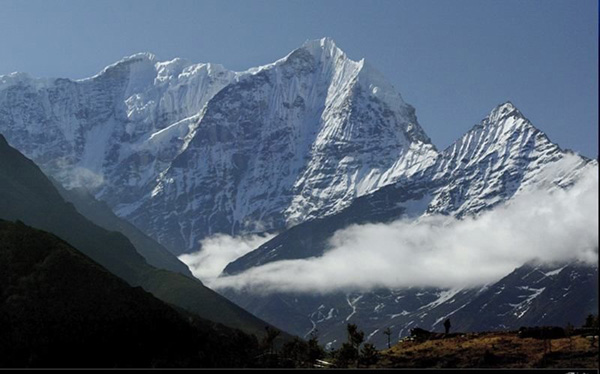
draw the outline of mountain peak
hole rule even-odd
[[[522,114],[510,101],[507,101],[497,106],[488,114],[488,116],[484,119],[482,124],[496,124],[504,119],[511,117],[524,118]]]
[[[132,55],[124,57],[116,62],[108,66],[103,69],[102,73],[116,67],[134,64],[140,64],[152,66],[158,61],[155,55],[149,52],[139,52],[141,53],[136,53]]]
[[[332,38],[328,37],[324,37],[320,39],[308,40],[306,40],[301,47],[301,48],[305,48],[311,50],[315,50],[319,49],[322,50],[326,50],[339,49]]]
[[[140,52],[129,56],[126,56],[114,64],[117,64],[132,61],[149,61],[154,63],[156,60],[156,55],[152,53],[148,52]]]
[[[303,44],[298,50],[304,50],[308,52],[318,60],[330,59],[333,58],[332,62],[333,61],[337,61],[340,59],[347,60],[348,58],[344,51],[341,50],[336,44],[332,38],[328,37],[323,38],[314,40],[306,40]]]
[[[141,52],[128,56],[124,57],[116,62],[107,66],[101,71],[97,74],[93,76],[88,78],[81,79],[78,81],[84,81],[96,78],[111,71],[125,69],[129,68],[128,67],[136,65],[135,70],[155,70],[155,64],[157,61],[156,57],[154,54],[147,52]]]

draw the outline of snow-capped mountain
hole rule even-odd
[[[210,64],[194,64],[178,59],[167,62],[158,62],[152,54],[136,54],[109,66],[93,77],[75,81],[67,79],[35,79],[20,73],[0,77],[0,130],[11,144],[33,160],[47,173],[67,187],[85,187],[113,207],[138,203],[155,186],[158,176],[168,168],[175,157],[185,148],[202,109],[215,93],[236,79],[237,74],[226,70],[221,66]]]
[[[353,224],[387,222],[407,216],[416,218],[424,214],[446,214],[456,216],[473,215],[502,203],[531,188],[546,190],[571,186],[586,168],[597,167],[597,162],[564,150],[550,141],[544,133],[535,127],[508,101],[496,107],[484,119],[453,144],[438,155],[434,162],[415,173],[365,196],[355,199],[349,207],[338,213],[300,224],[280,234],[254,251],[236,260],[225,269],[225,274],[235,274],[257,265],[284,259],[293,259],[321,255],[327,247],[327,241],[335,231]]]
[[[77,81],[65,79],[33,79],[20,73],[0,78],[0,130],[11,143],[66,186],[85,186],[122,216],[128,219],[176,253],[197,249],[198,241],[207,235],[220,232],[232,234],[275,230],[340,211],[355,199],[431,166],[438,154],[419,125],[414,111],[374,68],[363,61],[352,61],[328,38],[311,41],[274,63],[242,72],[231,72],[218,65],[194,64],[178,59],[161,63],[151,54],[134,55],[108,67],[94,77]]]
[[[328,38],[308,42],[276,62],[241,72],[229,71],[217,64],[194,64],[182,59],[160,62],[151,54],[136,54],[109,66],[95,76],[81,80],[32,78],[22,72],[0,77],[0,131],[13,145],[66,187],[86,187],[94,196],[176,254],[195,250],[200,240],[214,233],[232,234],[281,232],[272,240],[227,266],[225,274],[234,274],[268,262],[322,255],[333,232],[352,224],[386,222],[401,218],[440,213],[460,217],[477,214],[513,198],[529,188],[552,189],[570,187],[584,170],[598,163],[562,149],[529,122],[510,102],[499,105],[486,118],[444,151],[438,153],[418,123],[414,110],[380,74],[364,60],[353,61]],[[277,294],[262,298],[247,294],[228,293],[233,300],[270,323],[302,336],[317,328],[326,343],[339,344],[347,322],[359,323],[371,341],[381,345],[385,341],[376,330],[393,325],[398,336],[404,336],[414,324],[435,329],[441,317],[463,313],[455,308],[465,305],[464,310],[493,300],[501,289],[486,290],[407,289],[320,296]],[[507,316],[488,329],[547,319],[518,301],[546,300],[553,286],[532,281],[518,284],[519,295],[508,289],[502,302],[488,304]],[[563,289],[588,283],[589,269],[577,272],[584,277],[567,277],[548,268],[546,283],[560,274]],[[484,323],[477,319],[468,326],[479,329]]]
[[[124,214],[146,231],[158,233],[159,239],[173,248],[193,249],[195,244],[206,235],[219,232],[238,233],[282,229],[286,226],[341,210],[355,198],[394,181],[401,175],[413,173],[435,156],[435,150],[417,123],[414,112],[377,73],[363,62],[352,61],[328,39],[308,43],[279,61],[252,71],[219,92],[205,107],[189,145],[171,164],[147,199],[138,208]],[[166,232],[165,228],[180,235],[176,237]]]
[[[507,200],[522,191],[533,186],[545,189],[569,186],[576,181],[580,172],[591,161],[570,152],[564,151],[557,145],[551,142],[543,132],[533,126],[512,103],[506,102],[493,109],[488,116],[443,152],[434,169],[432,180],[443,180],[443,187],[435,192],[435,197],[431,202],[428,209],[430,213],[443,213],[456,215],[473,214]]]
[[[507,102],[493,109],[490,114],[447,149],[440,153],[434,164],[405,179],[354,200],[350,206],[338,213],[303,223],[284,231],[260,247],[231,263],[224,269],[224,275],[231,275],[274,261],[308,258],[321,255],[330,248],[329,241],[335,232],[354,224],[390,222],[405,217],[414,217],[438,213],[460,217],[479,214],[534,187],[543,191],[570,187],[589,168],[597,168],[598,162],[561,149],[530,123],[511,103]],[[380,289],[373,292],[335,293],[316,296],[287,293],[274,293],[259,299],[250,293],[227,290],[226,295],[243,307],[291,332],[302,335],[318,330],[323,342],[335,347],[344,341],[346,323],[355,323],[364,329],[369,341],[383,348],[387,338],[381,333],[386,327],[392,327],[397,339],[408,335],[411,328],[441,329],[439,322],[452,315],[458,328],[474,330],[517,328],[522,325],[549,324],[565,324],[568,317],[573,320],[593,310],[598,289],[590,286],[592,277],[597,277],[597,267],[570,264],[568,269],[577,268],[570,276],[552,277],[560,273],[546,268],[547,278],[540,275],[526,277],[518,284],[502,289],[503,280],[484,289]],[[564,289],[580,289],[576,300],[562,297]],[[544,307],[528,308],[537,296],[549,304]],[[508,276],[518,281],[529,267],[525,267]],[[481,306],[489,302],[485,314],[473,308]],[[543,310],[549,305],[557,311]],[[576,303],[575,312],[569,308]]]

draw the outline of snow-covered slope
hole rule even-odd
[[[192,248],[203,236],[216,232],[236,233],[282,229],[289,225],[339,211],[357,197],[373,191],[425,166],[436,157],[436,151],[418,125],[414,112],[374,70],[365,67],[364,61],[352,61],[328,39],[308,43],[275,63],[258,69],[223,89],[207,104],[189,146],[173,162],[152,192],[152,197],[126,215],[143,229],[158,234],[160,239],[172,248]]]
[[[114,206],[118,203],[136,203],[156,178],[185,147],[186,137],[193,128],[198,114],[215,93],[235,79],[237,75],[215,64],[194,64],[178,59],[167,62],[157,62],[152,54],[136,54],[109,66],[94,77],[76,81],[65,79],[35,79],[23,74],[14,74],[0,78],[0,130],[12,144],[42,167],[48,173],[68,187],[84,186]]]
[[[409,288],[393,290],[382,289],[367,293],[339,292],[327,295],[295,294],[272,294],[268,298],[246,293],[235,295],[235,299],[240,305],[292,333],[307,337],[316,331],[322,344],[329,348],[337,348],[347,340],[346,324],[355,323],[365,334],[365,340],[382,349],[387,346],[387,338],[382,332],[389,327],[392,332],[391,341],[393,345],[400,339],[410,335],[410,329],[417,327],[438,332],[444,332],[443,321],[451,318],[452,331],[474,331],[515,330],[523,326],[549,325],[564,326],[568,323],[578,326],[583,325],[586,315],[597,312],[598,268],[580,263],[568,263],[552,266],[529,264],[520,267],[496,282],[479,288],[456,289]]]
[[[598,168],[598,162],[561,149],[530,123],[512,104],[507,102],[493,109],[491,113],[439,156],[434,164],[405,179],[354,200],[350,206],[338,213],[300,224],[281,233],[260,247],[231,263],[225,269],[224,274],[237,274],[253,267],[276,261],[321,256],[329,247],[329,241],[335,232],[354,224],[388,222],[401,218],[440,213],[459,217],[478,214],[512,198],[529,189],[549,190],[571,186],[588,168]],[[583,309],[573,307],[573,299],[560,297],[562,288],[576,288],[592,279],[587,277],[561,277],[558,285],[552,277],[531,277],[501,293],[502,281],[490,287],[495,291],[475,289],[454,290],[436,289],[380,289],[373,292],[336,293],[318,296],[277,293],[261,297],[243,292],[227,291],[227,296],[252,312],[293,333],[304,335],[317,328],[324,342],[337,347],[343,342],[346,322],[358,323],[368,335],[373,334],[370,341],[383,347],[386,340],[381,331],[391,325],[397,338],[408,335],[409,329],[418,326],[429,329],[440,329],[439,322],[452,315],[458,328],[480,330],[518,327],[522,324],[562,323]],[[548,287],[543,299],[556,312],[544,313],[544,307],[529,308],[543,287]],[[585,311],[589,311],[596,291],[591,289],[576,297],[586,298]],[[583,266],[581,272],[597,275],[597,267]],[[481,307],[490,302],[488,310],[480,315],[476,306]],[[278,310],[286,314],[286,318],[270,318],[279,315]],[[520,272],[507,277],[521,277]]]
[[[483,209],[487,209],[510,198],[521,191],[534,186],[546,190],[559,187],[567,187],[576,180],[583,167],[589,164],[589,160],[567,151],[563,151],[559,146],[551,142],[543,132],[533,126],[512,103],[507,102],[494,108],[488,116],[443,152],[433,172],[432,180],[443,180],[443,187],[437,191],[429,207],[429,212],[448,213],[459,216],[477,213]]]
[[[338,213],[303,223],[281,233],[254,251],[229,264],[225,270],[227,274],[238,273],[254,266],[278,260],[303,258],[320,255],[326,250],[328,241],[334,232],[352,224],[387,222],[407,216],[416,218],[424,214],[446,214],[458,217],[473,215],[507,201],[525,190],[537,188],[544,191],[571,186],[585,169],[597,167],[597,162],[564,150],[550,141],[544,133],[535,127],[508,101],[494,108],[487,117],[439,155],[434,162],[398,182],[356,199],[347,208]]]
[[[95,76],[84,80],[53,79],[40,80],[17,74],[0,78],[0,131],[20,150],[66,186],[85,186],[117,212],[177,253],[197,249],[198,241],[207,235],[218,232],[237,233],[275,230],[340,211],[354,199],[431,166],[438,154],[418,123],[414,111],[374,68],[362,61],[352,61],[328,38],[308,42],[277,62],[239,73],[231,72],[218,65],[194,64],[178,59],[161,63],[151,54],[137,54],[111,65]]]

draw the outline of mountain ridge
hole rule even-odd
[[[215,233],[238,234],[280,230],[303,221],[340,211],[354,199],[415,172],[434,158],[437,151],[418,123],[414,110],[377,71],[363,60],[353,61],[329,38],[306,42],[276,62],[241,72],[232,72],[219,65],[191,63],[182,59],[160,62],[152,54],[142,53],[123,58],[92,77],[80,80],[54,79],[18,84],[2,84],[0,92],[0,131],[21,151],[41,166],[43,170],[68,188],[84,186],[98,199],[104,201],[120,216],[127,219],[176,254],[196,250],[200,239]],[[183,166],[189,171],[185,176],[180,172]]]
[[[503,103],[494,108],[483,120],[441,153],[435,164],[416,175],[354,200],[349,207],[336,214],[304,222],[281,233],[259,247],[227,265],[221,275],[227,277],[276,261],[313,258],[323,255],[330,247],[329,241],[335,232],[355,224],[389,223],[402,218],[416,219],[423,215],[443,214],[459,218],[476,216],[534,187],[546,191],[571,187],[588,168],[598,168],[598,162],[562,149],[532,124],[510,103]],[[261,301],[249,291],[225,289],[220,291],[240,305],[298,334],[308,334],[316,328],[331,347],[338,346],[343,341],[345,321],[350,318],[372,336],[371,342],[383,347],[386,339],[376,331],[390,326],[396,329],[397,338],[405,337],[416,324],[429,330],[451,314],[460,328],[480,330],[499,329],[503,325],[518,328],[520,324],[564,323],[571,303],[562,298],[561,287],[574,287],[577,282],[588,284],[590,279],[597,275],[597,267],[581,266],[578,271],[572,267],[575,278],[562,277],[554,284],[545,280],[547,291],[538,299],[551,304],[561,299],[568,306],[552,304],[561,310],[546,319],[543,306],[530,311],[524,307],[517,313],[519,317],[497,317],[495,313],[509,313],[513,308],[509,304],[519,304],[516,300],[534,300],[542,291],[538,279],[522,282],[518,291],[501,292],[503,279],[491,286],[495,292],[477,288],[457,291],[427,288],[390,290],[378,289],[371,292],[335,292],[323,296],[278,292],[263,296]],[[473,308],[481,306],[490,302],[490,320]],[[592,289],[579,297],[592,297],[592,301],[586,300],[588,307],[593,304]],[[290,316],[289,320],[276,317],[280,309]],[[493,302],[496,291],[498,295],[498,302]],[[513,273],[504,277],[512,280]],[[518,272],[527,270],[525,264]]]
[[[255,258],[255,266],[276,260],[296,258],[300,252],[304,256],[321,255],[326,248],[323,241],[336,230],[355,222],[385,222],[402,217],[408,210],[402,206],[412,201],[419,202],[429,194],[429,202],[417,204],[420,210],[409,209],[411,218],[425,214],[448,214],[458,216],[473,215],[511,198],[531,186],[541,185],[548,189],[571,186],[583,170],[588,167],[597,167],[597,162],[563,150],[547,138],[545,134],[528,121],[509,101],[495,107],[484,119],[438,155],[435,163],[411,178],[406,178],[394,184],[386,186],[370,194],[354,200],[349,207],[339,213],[318,219],[313,222],[309,220],[282,233],[260,247],[231,263],[224,270],[225,274],[235,274],[252,266],[248,263],[240,265],[250,258]],[[508,124],[509,132],[498,132],[504,137],[485,138],[483,130],[493,128],[503,128],[512,113],[518,113],[518,120]],[[294,243],[304,243],[310,239],[309,252],[299,249]],[[290,235],[288,250],[280,241],[282,237]],[[258,259],[260,251],[269,256]],[[341,218],[346,212],[351,220]],[[330,227],[324,232],[320,227]],[[469,157],[475,153],[480,157]],[[519,138],[527,140],[518,142]],[[519,135],[513,140],[514,134]]]
[[[258,343],[255,338],[174,308],[160,301],[139,287],[132,287],[84,254],[56,236],[27,226],[19,221],[12,223],[0,219],[0,290],[3,296],[0,302],[0,326],[2,331],[0,364],[2,368],[35,367],[224,367],[252,365]]]
[[[175,272],[150,266],[127,237],[119,232],[109,231],[95,224],[77,211],[74,204],[66,202],[52,183],[34,163],[8,144],[4,137],[0,134],[0,215],[0,219],[12,221],[19,220],[34,228],[50,232],[63,240],[130,285],[142,287],[159,299],[195,314],[202,318],[227,325],[261,337],[269,323],[264,322],[202,284],[200,280]],[[288,336],[283,332],[282,336],[285,340]]]
[[[329,38],[307,42],[275,62],[236,73],[217,65],[193,64],[182,59],[160,62],[151,54],[136,54],[111,65],[92,78],[76,81],[66,79],[27,81],[26,76],[0,77],[0,128],[15,146],[67,187],[87,186],[95,197],[176,254],[195,251],[203,239],[220,232],[231,236],[267,232],[281,232],[277,237],[226,267],[225,273],[233,274],[271,261],[321,255],[327,248],[327,241],[332,233],[352,223],[381,222],[438,214],[461,218],[475,215],[512,199],[528,188],[559,189],[573,185],[583,170],[598,163],[559,148],[509,101],[496,106],[484,119],[443,151],[438,151],[417,121],[415,109],[367,62],[350,60]],[[250,301],[253,309],[273,318],[281,306],[298,319],[288,322],[295,329],[308,320],[316,324],[320,319],[322,300],[304,300],[304,306],[281,294],[276,298]],[[355,307],[361,299],[373,311],[372,302],[400,295],[412,300],[438,300],[443,290],[410,291],[384,290],[378,294],[338,295],[330,302]],[[168,293],[157,277],[151,286]],[[243,294],[237,301],[243,304],[249,302]]]

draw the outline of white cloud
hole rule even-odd
[[[70,176],[69,185],[70,188],[77,187],[84,187],[88,189],[88,190],[92,190],[101,186],[104,184],[104,178],[102,174],[96,173],[87,168],[81,167],[76,167],[69,171]]]
[[[101,172],[94,172],[89,168],[75,165],[66,157],[62,157],[53,161],[54,166],[50,169],[54,170],[58,170],[57,175],[57,179],[60,180],[63,186],[68,189],[83,187],[91,191],[92,190],[101,186],[104,184],[104,178]]]
[[[524,192],[506,204],[473,218],[457,219],[445,216],[423,217],[417,221],[401,220],[388,224],[376,224],[356,225],[337,232],[330,241],[330,248],[323,256],[305,259],[278,261],[250,269],[241,274],[214,279],[209,285],[216,288],[236,288],[262,293],[277,291],[325,293],[343,290],[368,290],[379,287],[397,288],[415,286],[448,288],[482,285],[499,279],[525,263],[536,259],[548,263],[578,260],[597,264],[598,238],[598,167],[590,167],[578,183],[566,190]]]
[[[200,242],[200,251],[179,256],[179,260],[185,263],[190,269],[194,276],[208,284],[221,273],[224,268],[231,262],[257,248],[264,243],[274,237],[274,235],[255,235],[239,236],[235,237],[223,234],[217,234],[205,239]]]

